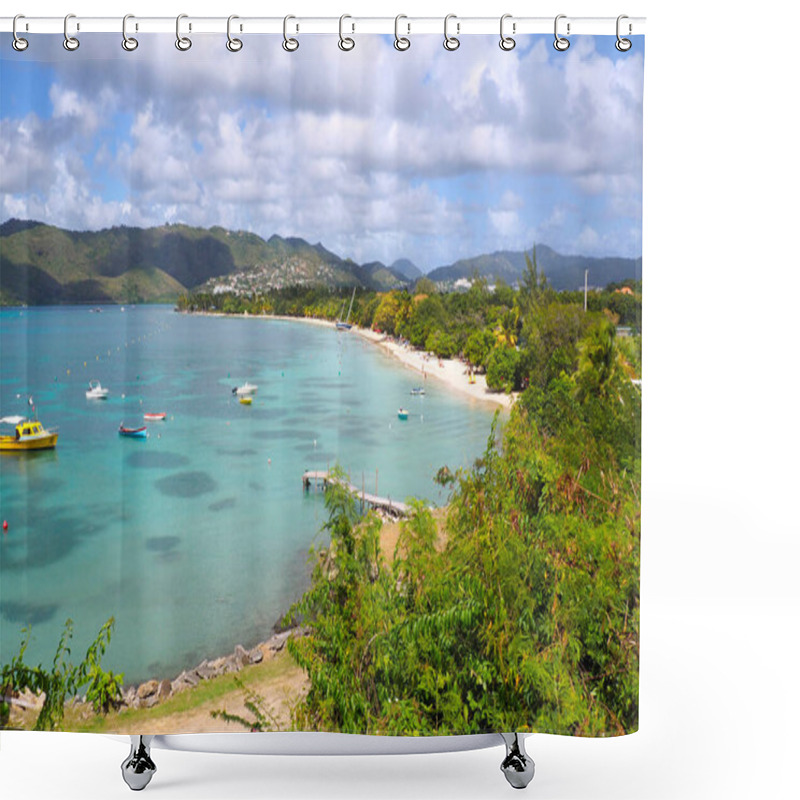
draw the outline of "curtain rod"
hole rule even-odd
[[[347,15],[341,23],[339,17],[292,17],[289,24],[291,34],[338,34],[342,30],[347,34],[394,34],[396,23],[401,35],[428,34],[444,34],[444,17],[386,17],[359,17]],[[597,34],[615,35],[617,29],[617,17],[573,17],[559,15],[559,31],[560,35]],[[500,33],[500,15],[493,17],[451,17],[447,30],[453,35]],[[69,15],[69,33],[122,33],[122,17],[87,17]],[[241,17],[233,20],[231,30],[239,34],[284,34],[284,17]],[[555,17],[515,17],[506,15],[504,30],[507,35],[541,34],[554,32]],[[228,17],[201,17],[186,15],[181,20],[181,32],[189,34],[226,34],[228,30]],[[17,20],[17,34],[36,34],[65,33],[65,17],[21,17]],[[127,33],[176,33],[176,17],[142,17],[130,16],[127,23]],[[646,17],[626,17],[621,21],[621,33],[626,36],[644,34]],[[0,32],[13,31],[13,17],[0,17]]]

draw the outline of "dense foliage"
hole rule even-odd
[[[290,652],[310,677],[311,689],[295,712],[294,724],[302,729],[407,735],[529,730],[587,735],[612,735],[634,731],[638,724],[640,389],[630,380],[639,374],[638,340],[618,339],[611,315],[589,312],[556,296],[537,272],[534,258],[520,291],[487,293],[479,284],[463,313],[475,313],[476,301],[482,298],[484,319],[492,319],[495,342],[487,359],[492,370],[499,353],[515,355],[499,364],[504,380],[526,385],[501,435],[493,426],[485,452],[472,468],[457,474],[441,537],[430,510],[419,503],[403,527],[393,559],[386,561],[379,552],[380,520],[372,514],[360,518],[356,501],[339,485],[327,493],[329,546],[317,550],[313,585],[293,611],[311,626],[311,635],[290,642]],[[420,320],[441,319],[435,305]],[[410,320],[425,301],[412,298]],[[492,304],[498,294],[511,300],[511,305]],[[451,313],[450,298],[439,298]]]
[[[563,369],[571,371],[577,367],[578,342],[601,315],[636,335],[641,328],[641,282],[630,281],[587,293],[588,314],[583,313],[584,293],[554,291],[539,270],[534,249],[517,291],[501,281],[491,287],[476,274],[468,291],[440,293],[429,279],[420,278],[413,291],[397,290],[380,293],[358,289],[349,320],[358,325],[398,337],[441,358],[461,357],[474,368],[486,373],[488,387],[500,391],[522,390],[532,381],[543,387]],[[230,313],[269,314],[336,320],[347,316],[352,290],[317,287],[295,287],[247,296],[231,293],[182,295],[177,305],[180,310]],[[632,352],[628,360],[636,367]]]
[[[82,661],[77,666],[68,661],[71,652],[69,646],[73,633],[73,621],[68,619],[60,639],[50,668],[39,665],[32,667],[25,664],[24,659],[30,636],[30,628],[23,630],[24,637],[17,655],[0,669],[0,694],[7,696],[27,691],[43,696],[43,704],[35,724],[34,730],[58,730],[64,715],[64,703],[82,690],[96,713],[105,713],[121,699],[123,675],[103,670],[100,663],[111,637],[115,621],[113,616],[103,625],[94,641],[90,644]]]

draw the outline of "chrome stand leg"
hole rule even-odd
[[[501,764],[501,770],[512,787],[518,789],[524,789],[534,777],[535,767],[533,760],[525,751],[523,735],[516,733],[502,733],[502,737],[506,746],[506,757]]]
[[[153,736],[131,735],[131,750],[129,755],[121,765],[123,778],[128,786],[135,791],[140,791],[147,786],[156,770],[156,766],[150,756],[150,746]]]

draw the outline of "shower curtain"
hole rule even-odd
[[[338,33],[303,37],[288,19],[284,36],[247,35],[230,19],[227,34],[195,35],[178,19],[177,34],[137,34],[132,19],[120,34],[80,33],[66,21],[64,35],[3,35],[0,48],[0,414],[2,418],[0,574],[0,727],[120,732],[325,731],[411,736],[523,731],[592,736],[628,734],[638,727],[641,348],[641,254],[643,37],[536,35],[457,35],[456,20],[440,35],[410,33],[399,19],[395,35],[359,34],[343,19]]]

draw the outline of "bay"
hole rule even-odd
[[[290,321],[182,315],[165,306],[105,307],[100,314],[83,307],[3,309],[0,314],[0,415],[28,414],[28,396],[45,427],[58,426],[60,437],[55,451],[0,456],[0,516],[9,523],[0,543],[0,662],[7,662],[17,651],[23,625],[33,626],[27,662],[50,662],[66,618],[75,620],[73,657],[77,659],[106,619],[114,615],[117,624],[103,665],[125,673],[126,682],[171,676],[201,661],[268,638],[274,623],[308,584],[308,548],[323,540],[319,531],[326,518],[321,494],[302,492],[302,472],[342,465],[357,486],[398,499],[416,496],[438,505],[447,500],[432,478],[441,466],[468,466],[484,450],[494,410],[428,380],[426,397],[409,396],[420,377],[356,334]],[[166,422],[148,422],[149,439],[141,441],[118,437],[118,425],[141,426],[144,412],[167,412]],[[260,386],[252,406],[242,406],[230,390],[248,380]],[[92,378],[111,390],[107,401],[86,400],[85,392]],[[407,422],[396,418],[401,404],[411,411]]]

